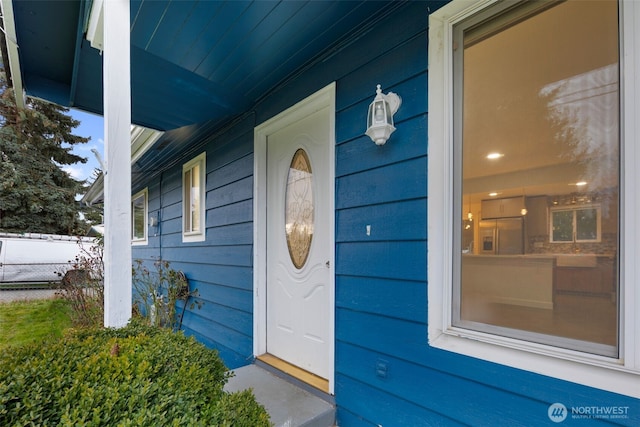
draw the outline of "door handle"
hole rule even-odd
[[[325,266],[327,267],[325,268],[330,268],[330,261],[326,261]]]

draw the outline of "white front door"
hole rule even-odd
[[[330,116],[332,112],[329,107],[325,107],[268,134],[266,139],[267,179],[266,192],[266,352],[328,380],[332,367],[333,333],[332,308],[332,246],[331,217],[333,213],[330,188],[333,184],[330,150],[331,138]]]

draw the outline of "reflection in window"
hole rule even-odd
[[[183,166],[183,240],[190,241],[199,241],[204,240],[205,235],[203,222],[204,214],[205,176],[206,154],[203,153]]]
[[[188,232],[196,232],[200,229],[199,206],[200,202],[199,197],[200,190],[199,175],[200,177],[199,165],[196,164],[190,169],[185,172],[185,207],[186,205],[185,230]]]
[[[147,225],[146,221],[147,215],[147,198],[148,196],[147,189],[144,190],[134,195],[131,203],[132,234],[131,238],[133,244],[144,244],[147,240]]]
[[[455,237],[457,259],[454,274],[453,324],[463,328],[609,356],[618,355],[618,194],[619,148],[618,13],[616,2],[571,1],[554,3],[538,2],[498,5],[503,10],[488,20],[482,14],[458,24],[453,33],[459,47],[454,53],[455,133],[456,206],[457,218],[466,219],[469,212],[483,221],[473,221],[473,239],[465,229],[470,223],[461,221]],[[491,213],[492,226],[482,214],[496,198],[506,201],[524,197],[523,208],[509,214],[509,230],[501,226],[500,214]],[[501,252],[500,248],[513,247],[512,236],[525,237],[517,254]],[[486,242],[493,250],[481,251]],[[501,153],[489,159],[489,153]]]
[[[134,200],[132,208],[133,222],[133,239],[144,239],[144,219],[145,215],[144,202],[144,196],[141,196]]]

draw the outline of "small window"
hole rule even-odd
[[[600,232],[601,228],[600,223],[600,207],[584,207],[568,209],[559,208],[551,209],[551,228],[550,232],[551,242],[556,243],[575,243],[600,242]]]
[[[146,219],[148,215],[148,190],[145,188],[144,190],[136,194],[132,198],[131,206],[132,224],[132,244],[137,245],[147,244],[147,223]]]
[[[206,181],[205,183],[206,154],[203,153],[183,166],[183,241],[203,241],[205,238],[205,226],[204,222],[205,216],[204,205]]]

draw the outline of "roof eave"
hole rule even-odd
[[[131,128],[131,144],[132,156],[131,163],[133,164],[145,154],[158,140],[163,134],[163,132],[134,125]],[[101,173],[91,185],[81,200],[83,204],[90,205],[104,201],[104,177]]]
[[[104,201],[104,176],[101,172],[90,186],[87,191],[83,196],[80,203],[90,206]]]

